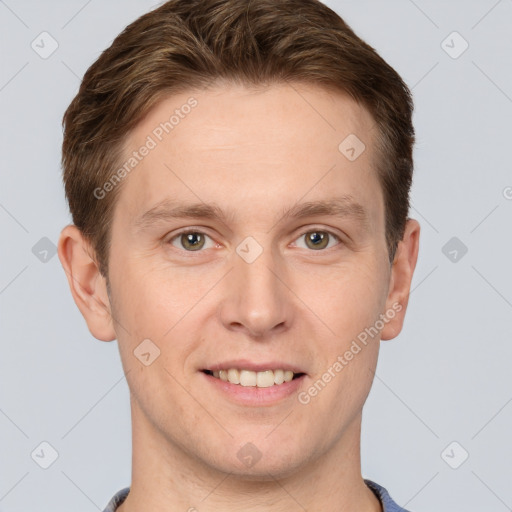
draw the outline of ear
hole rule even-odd
[[[58,256],[65,271],[73,298],[85,320],[92,335],[100,341],[111,341],[117,338],[113,325],[110,302],[107,291],[106,280],[101,274],[94,258],[94,251],[79,229],[73,225],[68,225],[62,230],[58,245]]]
[[[391,340],[398,335],[402,329],[409,298],[411,283],[418,256],[419,246],[420,225],[415,219],[408,219],[406,225],[404,235],[401,241],[399,242],[391,270],[390,281],[388,296],[386,300],[386,311],[385,315],[388,320],[381,332],[381,340]],[[394,312],[394,316],[391,316],[391,312]]]

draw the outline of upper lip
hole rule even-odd
[[[211,365],[203,369],[206,370],[215,371],[233,369],[240,369],[258,372],[269,370],[275,370],[279,369],[286,370],[290,370],[294,373],[305,373],[299,366],[285,362],[279,361],[256,362],[252,360],[242,359],[231,360]]]

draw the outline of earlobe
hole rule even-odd
[[[388,320],[381,332],[381,340],[391,340],[398,335],[402,329],[409,298],[411,284],[413,275],[417,261],[419,246],[420,225],[415,219],[408,219],[406,225],[404,235],[398,245],[391,271],[390,281],[390,285],[386,302],[386,310],[385,314]]]
[[[94,251],[79,229],[73,225],[68,225],[62,230],[58,245],[58,255],[66,275],[74,301],[82,314],[92,335],[102,341],[110,341],[117,339],[112,320],[110,301],[107,292],[106,279],[101,274],[94,258]]]

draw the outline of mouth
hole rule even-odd
[[[202,372],[219,380],[244,387],[251,387],[266,388],[275,386],[279,386],[302,377],[306,374],[302,372],[293,372],[292,370],[280,369],[256,371],[240,368],[229,368],[218,370],[203,369]]]

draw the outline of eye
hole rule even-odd
[[[179,233],[170,238],[168,243],[179,249],[183,249],[188,252],[196,252],[205,249],[214,247],[215,243],[209,236],[202,232],[197,230],[187,230]],[[297,245],[300,247],[317,251],[329,248],[336,244],[330,243],[336,241],[340,242],[340,238],[330,231],[318,229],[313,229],[302,234],[297,240],[305,237],[305,246]],[[208,240],[211,242],[208,247]]]
[[[193,230],[186,230],[188,231],[183,231],[170,238],[168,242],[175,247],[191,252],[194,251],[199,251],[204,248],[209,248],[205,246],[207,238],[213,243],[210,247],[214,247],[213,240],[209,236],[202,232]]]
[[[335,240],[340,241],[339,237],[329,231],[317,229],[314,229],[302,234],[297,240],[299,240],[303,237],[305,237],[305,243],[307,248],[315,250],[322,250],[328,248],[330,248],[329,244],[331,240]]]

